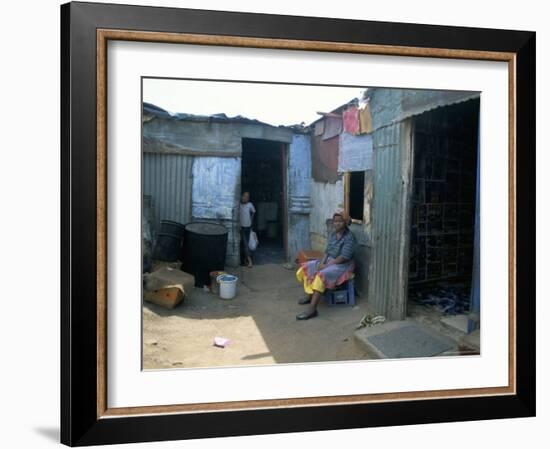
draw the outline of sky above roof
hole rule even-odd
[[[298,85],[258,83],[164,79],[148,79],[143,79],[143,101],[156,105],[172,113],[180,112],[201,115],[211,115],[223,112],[230,117],[239,115],[274,125],[290,125],[303,123],[307,125],[321,117],[316,112],[329,112],[355,98],[360,98],[365,88],[351,87],[302,86]]]

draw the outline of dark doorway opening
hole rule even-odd
[[[285,178],[283,170],[284,152],[285,144],[271,140],[243,138],[242,143],[242,163],[241,192],[250,192],[250,199],[256,210],[252,226],[253,230],[257,233],[260,244],[252,256],[253,264],[282,263],[285,259],[285,237],[286,227],[284,221],[284,199],[285,191],[284,186]]]
[[[349,214],[352,219],[357,220],[363,222],[364,204],[365,174],[364,170],[359,172],[351,172],[349,178],[350,182],[349,191]]]
[[[438,108],[414,118],[413,143],[414,164],[409,259],[408,296],[407,315],[430,314],[438,319],[457,315],[469,315],[472,307],[471,301],[474,254],[478,137],[479,98],[451,106]]]

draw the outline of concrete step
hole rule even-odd
[[[462,315],[447,316],[441,318],[441,322],[446,326],[452,329],[457,330],[465,334],[468,332],[468,322],[469,320],[468,315],[460,314]]]
[[[456,343],[451,339],[434,331],[426,326],[420,324],[414,320],[409,319],[401,321],[394,321],[363,328],[355,331],[354,338],[357,345],[375,359],[419,357],[428,357],[440,355],[445,352],[458,350]]]
[[[470,350],[473,354],[474,353],[480,354],[480,330],[478,329],[463,337],[460,341],[459,347],[460,345],[461,350],[466,351]]]

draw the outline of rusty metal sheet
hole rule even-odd
[[[311,149],[312,175],[315,181],[334,183],[340,178],[338,171],[339,135],[327,140],[323,140],[321,136],[313,136],[311,139]]]
[[[323,121],[324,121],[324,130],[322,139],[325,140],[331,139],[337,136],[342,132],[342,128],[343,124],[341,116],[326,116]]]

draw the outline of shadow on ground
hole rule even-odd
[[[238,296],[231,300],[224,300],[204,290],[195,288],[189,294],[182,305],[170,311],[149,303],[143,303],[143,369],[253,365],[264,364],[360,360],[368,358],[366,352],[354,343],[353,331],[367,311],[365,301],[359,298],[355,307],[330,307],[323,302],[319,307],[319,317],[306,321],[297,321],[294,316],[305,308],[296,302],[304,295],[303,290],[296,281],[294,273],[277,264],[257,265],[251,269],[243,267],[232,271],[239,276]],[[230,344],[225,348],[213,347],[213,340],[216,336],[230,339]]]

